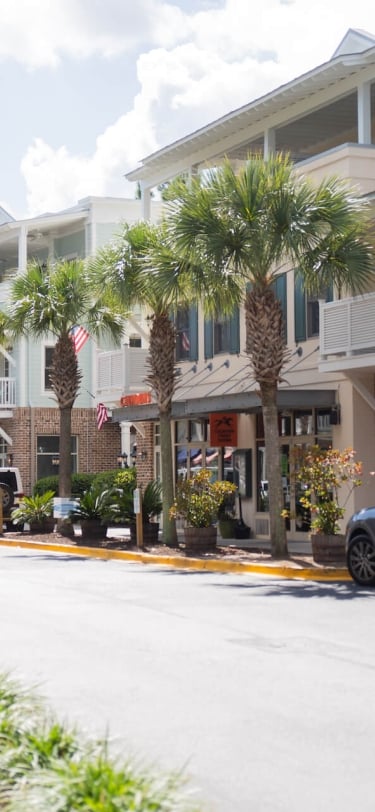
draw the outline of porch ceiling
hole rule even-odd
[[[373,81],[375,61],[375,47],[360,54],[339,56],[264,96],[257,99],[177,141],[144,158],[140,166],[126,175],[129,180],[143,180],[154,184],[173,175],[175,171],[182,171],[182,166],[198,165],[224,154],[242,160],[251,152],[263,147],[263,133],[269,126],[276,129],[277,149],[289,151],[295,160],[301,160],[339,143],[357,139],[356,90],[361,81]],[[373,86],[372,91],[373,104],[375,91]],[[319,143],[324,145],[320,150]]]

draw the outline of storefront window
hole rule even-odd
[[[282,483],[284,507],[288,512],[288,518],[286,522],[287,530],[302,532],[308,532],[310,528],[310,515],[301,502],[305,486],[297,478],[299,465],[305,449],[309,446],[317,444],[324,448],[329,447],[332,443],[332,427],[330,421],[330,409],[306,409],[304,410],[294,410],[280,413],[279,425],[281,442],[280,446]],[[268,482],[266,472],[266,457],[264,439],[264,430],[262,417],[260,413],[256,419],[257,439],[257,512],[268,512],[269,508],[268,489]]]

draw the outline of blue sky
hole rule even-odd
[[[161,0],[11,0],[0,2],[0,80],[2,107],[0,166],[0,203],[16,217],[30,216],[47,211],[57,211],[90,194],[134,197],[134,187],[124,180],[124,173],[134,168],[142,157],[329,59],[348,28],[360,28],[375,34],[375,3],[371,0],[261,0]]]

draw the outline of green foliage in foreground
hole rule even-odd
[[[25,812],[35,808],[40,812],[123,812],[194,812],[180,792],[181,780],[175,776],[159,778],[145,770],[135,769],[130,762],[121,763],[109,755],[107,742],[86,742],[76,730],[66,728],[46,713],[39,700],[23,690],[6,676],[0,674],[0,809],[4,812]]]
[[[72,475],[71,481],[72,497],[80,497],[85,491],[89,489],[95,477],[95,474],[87,473],[77,473]],[[41,495],[50,490],[54,491],[55,495],[58,496],[58,475],[52,475],[40,479],[35,483],[34,490],[34,495],[39,494]]]

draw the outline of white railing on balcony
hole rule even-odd
[[[3,409],[13,408],[16,404],[16,383],[15,379],[6,377],[4,378],[0,378],[0,411]]]
[[[320,305],[320,353],[323,358],[332,355],[342,355],[349,356],[375,352],[375,292],[348,299],[340,300]]]
[[[148,354],[148,350],[144,348],[140,348],[124,346],[121,350],[116,351],[100,352],[98,355],[98,382],[97,387],[99,396],[104,398],[106,395],[111,398],[120,399],[122,395],[135,393],[147,390],[144,380],[147,373],[145,362]]]

